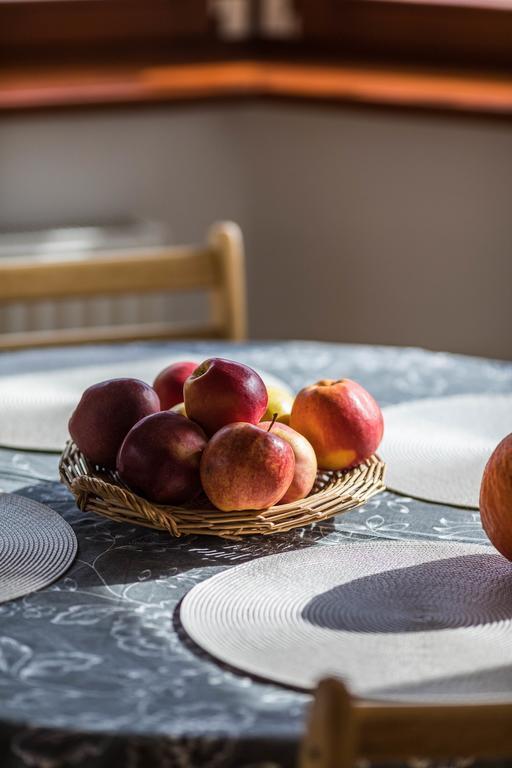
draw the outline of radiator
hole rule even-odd
[[[30,304],[14,304],[0,308],[0,333],[19,332],[34,330],[47,330],[170,320],[179,301],[170,302],[168,296],[161,294],[148,296],[104,297],[93,299],[37,302]],[[119,249],[124,251],[159,246],[169,243],[169,237],[165,226],[153,222],[128,221],[103,225],[93,225],[0,233],[0,258],[26,258],[40,260],[46,257],[57,258],[68,258],[81,257],[85,254]]]

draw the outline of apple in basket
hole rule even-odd
[[[266,409],[268,400],[267,390],[263,381],[257,372],[247,366],[237,362],[221,358],[210,358],[201,363],[187,379],[184,385],[184,403],[188,417],[199,424],[208,435],[212,435],[226,425],[237,422],[245,422],[256,424],[261,420]]]
[[[204,451],[201,459],[200,472],[203,489],[210,500],[219,510],[226,511],[246,510],[250,509],[259,510],[267,509],[277,503],[285,494],[294,478],[295,464],[294,452],[290,444],[277,435],[256,425],[245,422],[240,422],[227,425],[221,429],[211,438]]]
[[[345,469],[355,466],[371,456],[377,450],[383,435],[383,415],[377,403],[369,392],[358,383],[349,379],[333,380],[327,378],[301,390],[295,398],[290,419],[290,426],[308,439],[315,451],[319,468],[329,470]]]
[[[305,498],[310,492],[314,484],[317,473],[317,462],[315,453],[313,448],[307,439],[284,423],[264,421],[259,423],[259,427],[266,430],[271,429],[272,433],[289,443],[294,453],[295,463],[294,475],[291,483],[283,497],[279,500],[280,504],[288,503]]]
[[[163,369],[154,380],[153,387],[159,396],[162,410],[167,410],[178,404],[183,402],[183,386],[185,381],[199,365],[195,362],[185,361],[181,361],[172,364]]]
[[[199,470],[201,455],[207,443],[206,436],[201,428],[186,417],[168,410],[153,414],[141,420],[129,431],[120,448],[117,460],[117,468],[120,478],[134,491],[149,500],[159,504],[181,504],[188,501],[198,494],[201,488]]]
[[[70,435],[83,454],[94,464],[115,469],[117,454],[122,442],[133,425],[146,416],[160,411],[160,402],[157,394],[151,386],[139,380],[130,378],[118,378],[101,382],[91,386],[85,390],[69,421],[68,427]]]
[[[498,551],[508,559],[512,561],[512,434],[508,434],[497,446],[488,461],[483,474],[480,491],[480,514],[483,527],[489,538]]]
[[[288,424],[294,399],[294,395],[288,387],[280,384],[272,384],[267,385],[268,401],[267,408],[262,418],[263,421],[271,421],[277,413],[277,422]]]

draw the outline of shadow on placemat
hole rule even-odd
[[[483,555],[477,554],[453,557],[370,575],[342,584],[312,598],[302,611],[302,619],[316,626],[339,631],[363,633],[401,633],[472,627],[512,619],[512,567],[504,558],[491,552]]]

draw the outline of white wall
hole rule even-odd
[[[368,113],[272,106],[246,110],[242,116],[252,188],[251,248],[258,265],[253,271],[253,295],[267,294],[264,310],[254,303],[254,329],[260,336],[295,335],[352,341],[423,345],[428,347],[512,358],[512,125]]]
[[[511,124],[268,104],[93,113],[7,118],[0,125],[0,227],[65,223],[138,215],[167,221],[175,240],[199,239],[214,218],[234,218],[242,224],[247,240],[251,334],[256,337],[294,337],[404,344],[512,358],[512,128]]]
[[[212,219],[221,216],[245,219],[245,177],[238,153],[237,128],[238,110],[191,107],[183,110],[162,110],[105,112],[9,118],[0,123],[0,228],[9,227],[90,221],[121,218],[132,215],[163,220],[169,224],[174,236],[187,239],[199,236]]]

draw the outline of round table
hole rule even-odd
[[[486,543],[477,512],[423,502],[386,492],[360,508],[320,524],[273,537],[229,541],[197,536],[173,540],[167,535],[78,512],[69,493],[57,480],[57,455],[0,450],[0,487],[44,502],[64,516],[78,534],[79,552],[73,567],[58,582],[39,592],[0,606],[0,752],[3,766],[57,767],[68,766],[146,768],[180,766],[253,766],[261,763],[293,766],[310,696],[250,678],[222,666],[202,653],[187,639],[179,625],[179,602],[191,587],[214,573],[251,559],[303,547],[326,546],[357,538],[428,538]],[[213,355],[230,356],[279,376],[296,389],[323,377],[357,378],[384,406],[409,399],[473,392],[512,393],[512,364],[420,350],[303,342],[240,344],[191,342],[88,347],[8,353],[0,356],[0,375],[96,363],[139,360],[156,352],[185,353],[198,360]]]

